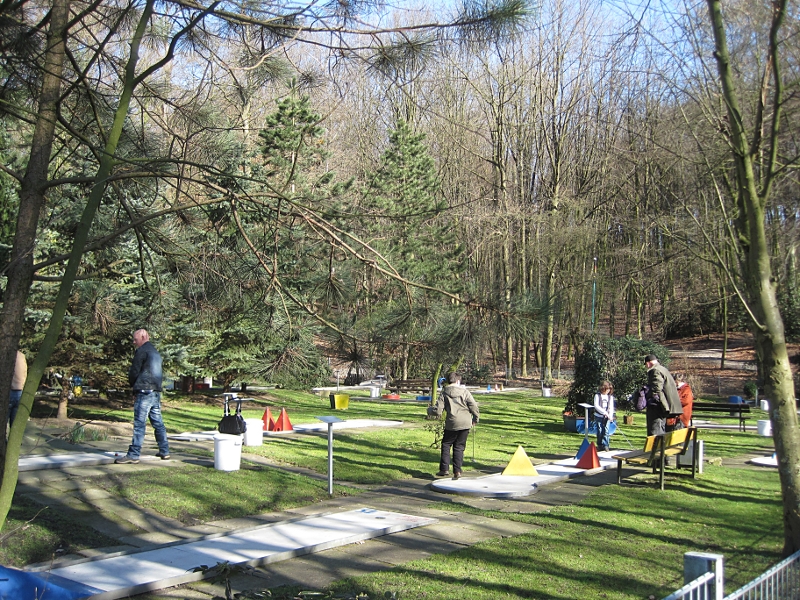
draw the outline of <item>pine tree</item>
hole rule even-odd
[[[451,286],[453,282],[447,271],[460,251],[450,228],[440,215],[446,207],[439,194],[440,187],[434,162],[425,143],[425,134],[415,134],[406,120],[400,119],[389,137],[389,145],[382,156],[381,165],[371,179],[369,187],[365,190],[366,206],[376,216],[372,234],[381,241],[378,245],[398,271],[407,279],[435,286],[444,285]]]

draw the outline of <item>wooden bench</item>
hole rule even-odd
[[[695,417],[722,418],[734,418],[739,420],[739,431],[746,431],[746,421],[750,413],[750,405],[742,403],[695,402],[694,402],[692,408],[692,420],[691,425],[695,427],[694,422]]]
[[[692,478],[696,478],[698,453],[697,442],[697,428],[691,427],[656,436],[648,436],[643,449],[617,454],[611,457],[617,461],[617,484],[621,483],[622,463],[634,464],[651,467],[654,473],[658,472],[660,489],[664,491],[664,472],[666,459],[671,456],[677,457],[685,455],[689,448],[693,448],[691,471]]]
[[[429,395],[431,391],[431,379],[398,379],[393,381],[387,387],[388,390],[395,393],[408,392],[420,392],[424,395]]]

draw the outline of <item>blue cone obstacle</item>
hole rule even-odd
[[[580,460],[585,452],[588,450],[591,444],[586,437],[584,439],[575,457],[575,459]]]

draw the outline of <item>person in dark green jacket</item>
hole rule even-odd
[[[667,368],[660,364],[655,355],[647,355],[645,359],[649,388],[647,410],[648,435],[661,435],[666,433],[666,422],[667,418],[683,414],[683,412],[676,384],[673,377]]]
[[[462,472],[463,456],[469,432],[472,426],[479,421],[479,408],[471,393],[461,383],[461,376],[454,372],[449,374],[447,380],[449,384],[443,388],[431,413],[439,418],[445,412],[445,428],[442,441],[440,465],[437,476],[442,477],[449,476],[449,468],[451,460],[451,447],[452,449],[453,479],[459,479]]]

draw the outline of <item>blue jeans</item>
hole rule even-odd
[[[596,417],[595,419],[597,426],[597,443],[596,445],[598,450],[607,450],[610,446],[610,436],[608,430],[609,419],[604,416],[602,417]]]
[[[9,424],[13,424],[15,418],[18,410],[22,394],[22,390],[11,390],[10,395],[8,409],[8,420]]]
[[[160,453],[164,455],[169,454],[169,448],[166,429],[162,419],[160,403],[160,392],[137,392],[134,407],[134,428],[133,439],[127,453],[128,458],[136,459],[140,457],[141,449],[145,434],[146,422],[148,418],[154,430]]]

